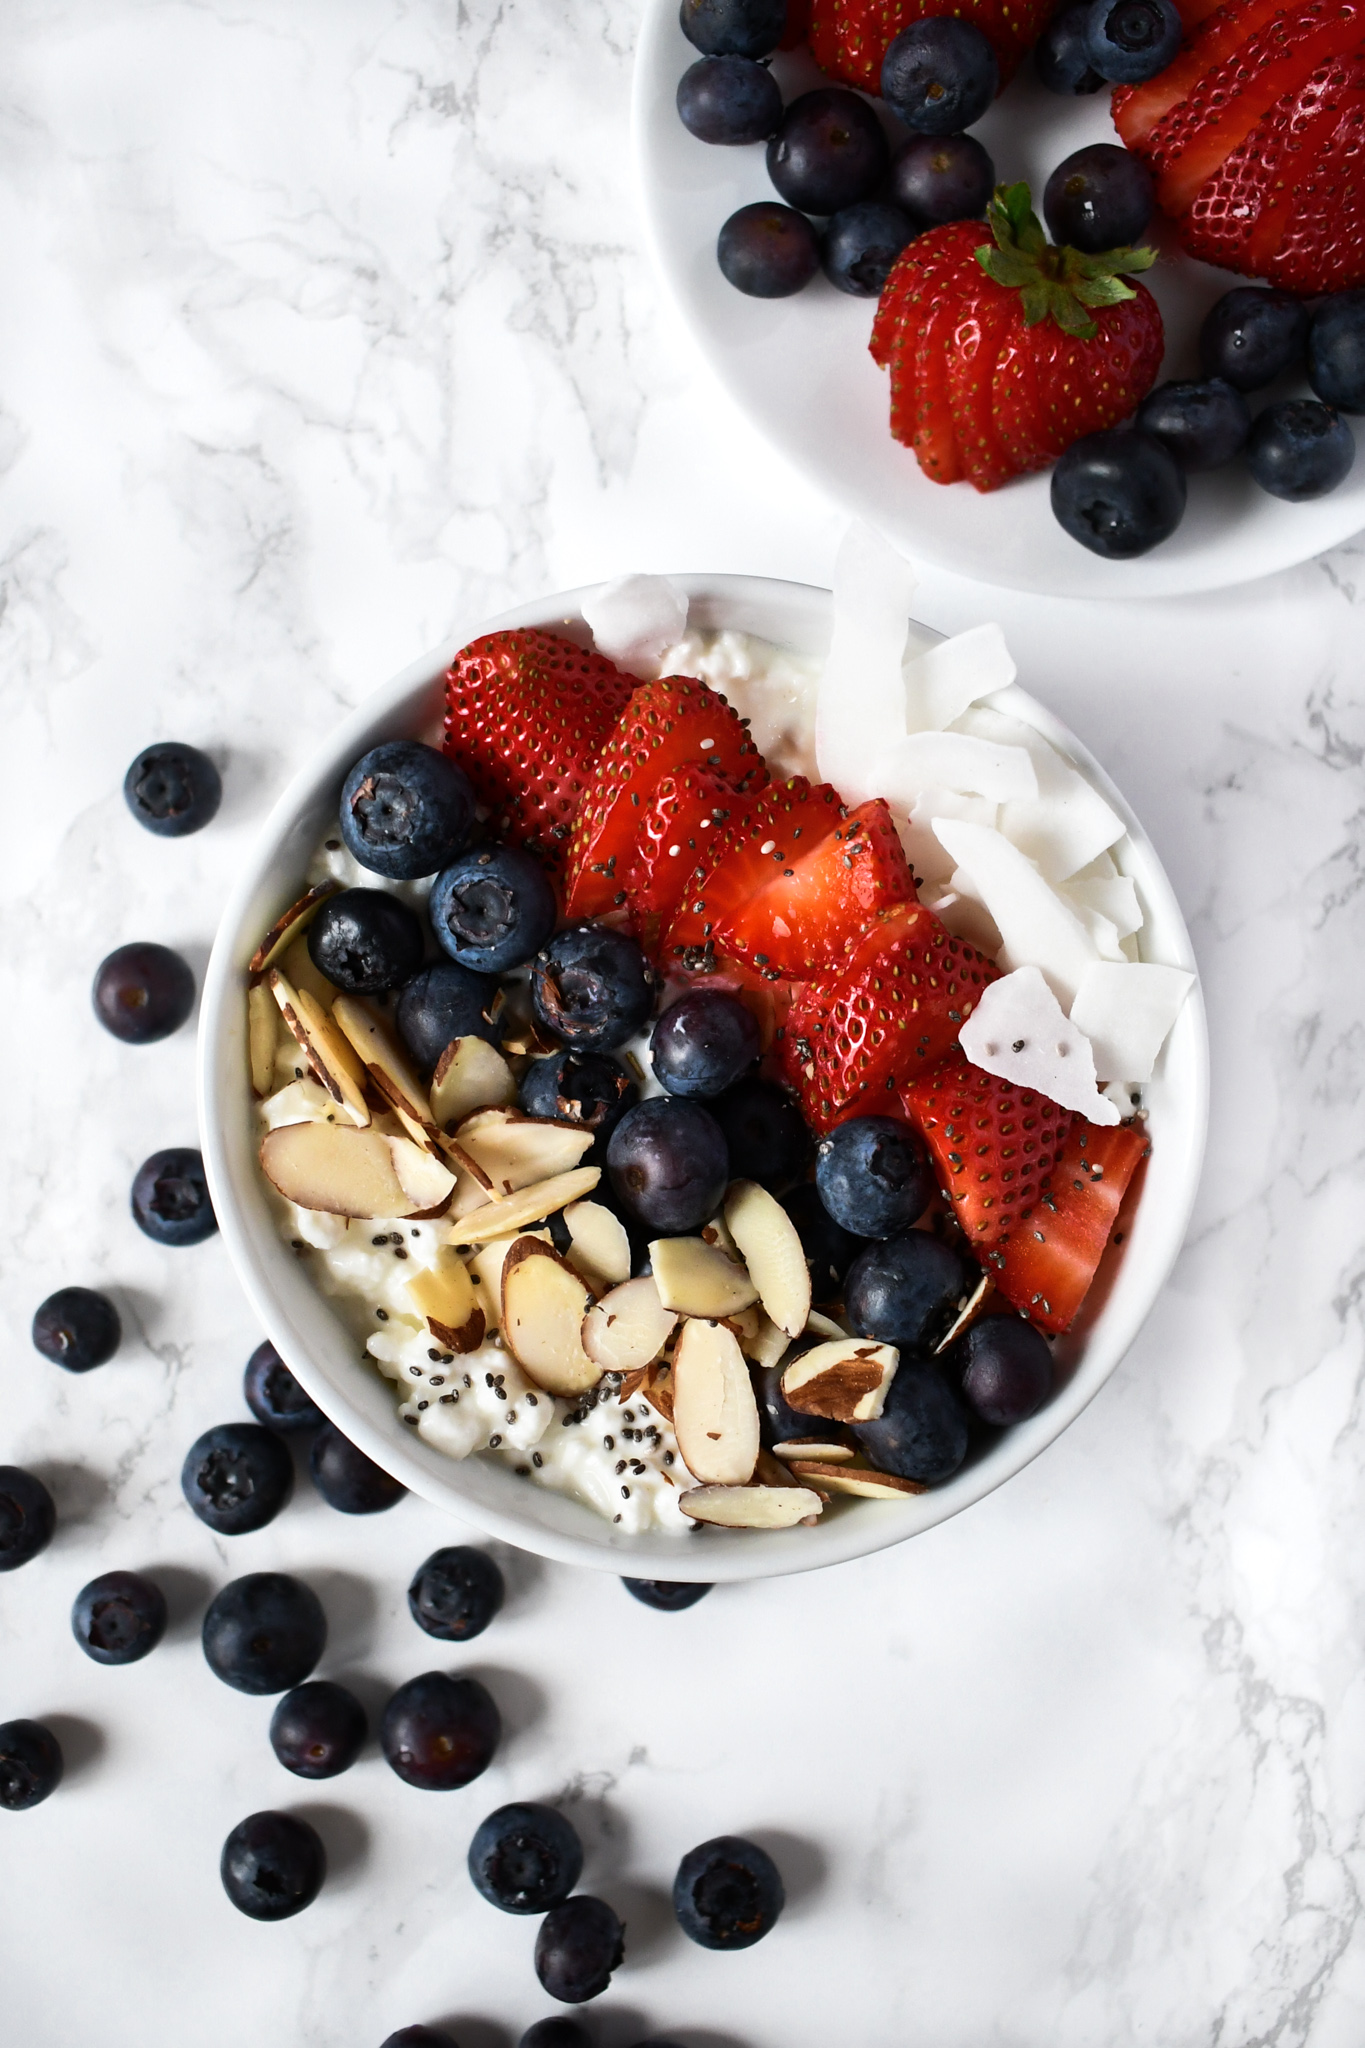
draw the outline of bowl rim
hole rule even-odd
[[[763,1532],[706,1530],[700,1542],[663,1533],[625,1537],[594,1511],[541,1488],[532,1490],[543,1515],[552,1501],[590,1519],[580,1534],[468,1495],[459,1480],[482,1460],[451,1461],[413,1434],[398,1435],[397,1409],[375,1371],[368,1376],[389,1404],[390,1424],[365,1413],[359,1397],[326,1376],[281,1297],[296,1269],[260,1186],[253,1145],[241,1163],[242,1116],[235,1156],[228,1118],[250,1107],[242,1059],[243,969],[263,929],[262,898],[280,908],[315,852],[317,832],[299,824],[363,751],[401,722],[416,731],[423,694],[431,701],[457,651],[484,633],[526,626],[582,630],[581,609],[597,584],[527,602],[452,635],[365,697],[308,757],[272,807],[224,905],[204,979],[197,1047],[199,1119],[207,1178],[225,1248],[264,1332],[314,1401],[363,1451],[422,1497],[494,1538],[559,1562],[641,1577],[740,1581],[812,1570],[875,1553],[950,1518],[1003,1485],[1066,1430],[1112,1375],[1155,1303],[1183,1241],[1199,1181],[1208,1117],[1207,1026],[1194,953],[1173,889],[1144,829],[1103,768],[1067,728],[1017,684],[995,701],[1036,728],[1086,775],[1125,821],[1128,852],[1163,959],[1197,973],[1163,1061],[1179,1041],[1180,1139],[1162,1166],[1174,1183],[1158,1216],[1148,1200],[1136,1212],[1144,1224],[1141,1273],[1132,1273],[1137,1227],[1073,1372],[1038,1415],[1004,1434],[983,1458],[940,1487],[901,1503],[855,1502],[810,1529]],[[698,574],[671,578],[691,601],[691,622],[759,631],[754,619],[786,619],[789,645],[803,633],[813,653],[827,634],[831,594],[814,586],[759,577]],[[308,1281],[306,1299],[322,1308],[352,1353],[353,1342],[322,1291]],[[293,859],[294,882],[278,885]],[[920,625],[926,645],[941,636]]]

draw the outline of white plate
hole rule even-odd
[[[678,28],[676,0],[647,0],[635,69],[633,120],[637,171],[652,254],[682,320],[711,367],[748,417],[819,488],[881,531],[908,556],[981,580],[1052,594],[1091,597],[1173,595],[1233,585],[1305,561],[1365,527],[1365,460],[1336,492],[1310,504],[1288,505],[1261,492],[1239,465],[1191,480],[1186,516],[1172,539],[1135,562],[1105,562],[1069,538],[1051,516],[1048,474],[1017,479],[996,492],[980,495],[968,482],[939,486],[922,476],[913,454],[889,435],[889,380],[866,352],[876,302],[852,299],[819,276],[801,294],[776,302],[747,298],[724,281],[714,255],[719,228],[738,206],[776,195],[767,176],[763,145],[736,149],[704,145],[688,134],[675,112],[676,83],[697,54]],[[1046,93],[1028,61],[976,130],[1003,181],[1027,177],[1038,205],[1050,170],[1072,151],[1093,141],[1116,141],[1105,92],[1073,100]],[[1169,344],[1164,376],[1198,375],[1194,339],[1206,308],[1237,280],[1229,273],[1189,261],[1159,219],[1148,238],[1163,246],[1163,258],[1144,279],[1161,304]],[[786,99],[826,79],[804,51],[779,55],[773,64]]]

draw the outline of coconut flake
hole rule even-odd
[[[1059,894],[1076,908],[1092,911],[1111,923],[1119,940],[1142,929],[1143,916],[1135,885],[1130,877],[1117,874],[1111,877],[1072,878],[1059,888]]]
[[[957,730],[998,745],[1023,747],[1030,756],[1037,779],[1036,797],[1011,800],[999,819],[999,830],[1034,861],[1049,882],[1058,883],[1076,874],[1124,835],[1123,821],[1086,778],[1035,729],[988,706],[975,705],[957,721]]]
[[[982,993],[973,1012],[958,1034],[966,1058],[982,1070],[1037,1092],[1097,1124],[1114,1125],[1120,1121],[1119,1110],[1098,1093],[1094,1057],[1087,1037],[1063,1012],[1039,969],[1025,965],[989,985]]]
[[[983,798],[967,795],[938,786],[932,786],[922,791],[907,819],[898,819],[897,828],[903,849],[916,876],[925,882],[948,884],[955,864],[938,839],[933,828],[934,817],[945,817],[990,826],[996,826],[998,805]]]
[[[871,529],[856,521],[848,530],[839,549],[834,571],[832,636],[815,704],[815,752],[820,776],[834,786],[849,806],[885,794],[882,784],[888,749],[904,739],[906,731],[904,665],[910,603],[919,578],[911,565]]]
[[[883,758],[878,772],[879,792],[890,803],[909,813],[926,787],[936,785],[1003,805],[1012,799],[1032,800],[1039,789],[1034,766],[1027,751],[954,732],[914,732],[897,743]]]
[[[952,724],[971,704],[1013,683],[1017,672],[999,625],[987,622],[941,642],[904,663],[906,726],[909,732],[937,732]]]
[[[1024,965],[1038,966],[1060,1002],[1069,1007],[1088,968],[1098,960],[1099,954],[1083,923],[1040,874],[1036,866],[998,830],[957,820],[935,819],[935,833],[981,899],[1001,933],[1003,944],[997,963],[1007,970]]]
[[[1071,1020],[1092,1042],[1097,1074],[1101,1082],[1140,1083],[1150,1078],[1158,1055],[1196,977],[1184,970],[1149,962],[1117,964],[1101,961],[1091,966],[1080,982],[1070,1010]]]
[[[619,667],[642,678],[656,677],[661,656],[682,640],[687,626],[688,599],[668,577],[634,574],[620,577],[598,588],[582,605],[582,615],[591,632],[598,651]]]

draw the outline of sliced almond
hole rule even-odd
[[[582,1345],[601,1370],[643,1376],[643,1369],[660,1356],[676,1324],[678,1316],[662,1306],[652,1277],[629,1279],[609,1291],[589,1309],[582,1325]],[[621,1397],[630,1399],[634,1386],[628,1394],[623,1384]]]
[[[798,1233],[786,1211],[768,1191],[752,1180],[731,1183],[724,1207],[724,1219],[752,1277],[766,1314],[792,1339],[804,1332],[811,1305],[810,1273]]]
[[[582,1201],[571,1205],[563,1213],[563,1220],[570,1233],[571,1243],[566,1255],[570,1263],[600,1292],[629,1280],[632,1262],[628,1234],[619,1218],[601,1203]]]
[[[455,1254],[443,1250],[438,1265],[415,1274],[406,1282],[406,1290],[416,1312],[423,1318],[438,1343],[451,1352],[467,1353],[478,1348],[485,1334],[486,1318],[468,1270]]]
[[[927,1489],[922,1483],[879,1472],[873,1469],[822,1461],[792,1463],[792,1473],[832,1492],[870,1499],[895,1499],[924,1493]]]
[[[790,1347],[791,1339],[760,1309],[758,1327],[751,1338],[741,1336],[742,1348],[753,1363],[765,1369],[777,1365]]]
[[[487,1203],[463,1216],[451,1227],[448,1241],[456,1245],[485,1243],[488,1239],[518,1233],[525,1225],[552,1215],[591,1192],[600,1179],[600,1168],[588,1167],[560,1174],[499,1200]]]
[[[992,1276],[984,1274],[970,1295],[962,1304],[957,1317],[946,1334],[935,1348],[935,1354],[943,1352],[977,1316],[993,1286]]]
[[[657,1359],[645,1369],[640,1386],[640,1394],[659,1415],[671,1425],[674,1417],[674,1385],[671,1365]]]
[[[273,1091],[277,1024],[280,1013],[272,991],[262,983],[253,983],[247,993],[249,1067],[253,1092],[260,1099]]]
[[[337,997],[332,1008],[333,1019],[353,1049],[377,1093],[387,1102],[414,1141],[439,1158],[442,1138],[430,1116],[427,1099],[416,1074],[385,1031],[357,999],[344,994]]]
[[[685,1315],[719,1321],[743,1311],[757,1300],[758,1291],[747,1270],[699,1236],[662,1238],[649,1244],[649,1257],[662,1305]]]
[[[766,1448],[760,1448],[750,1484],[757,1486],[776,1486],[785,1487],[791,1483],[791,1472]]]
[[[518,1240],[515,1234],[487,1241],[473,1251],[468,1262],[468,1269],[477,1300],[484,1314],[486,1333],[501,1328],[501,1288],[503,1265],[512,1245]],[[550,1242],[548,1232],[541,1231],[533,1234],[546,1243]]]
[[[276,963],[284,953],[305,930],[325,901],[344,886],[337,880],[329,879],[309,890],[276,920],[261,942],[248,965],[248,973],[253,977],[259,976]]]
[[[592,1305],[592,1294],[581,1278],[552,1249],[536,1237],[519,1237],[506,1254],[502,1277],[502,1330],[506,1346],[529,1377],[546,1392],[567,1397],[587,1391],[601,1378],[602,1368],[588,1355],[580,1339],[585,1316]]]
[[[306,935],[294,939],[275,964],[296,989],[309,993],[324,1012],[330,1013],[331,1004],[338,992],[337,988],[316,966],[309,950]]]
[[[501,1196],[575,1169],[593,1143],[593,1132],[545,1119],[531,1118],[514,1109],[499,1107],[481,1110],[460,1123],[453,1136],[459,1147],[487,1176],[493,1190]]]
[[[823,1504],[819,1494],[807,1487],[747,1486],[705,1484],[680,1494],[677,1505],[693,1520],[722,1527],[761,1529],[789,1528],[821,1514]]]
[[[395,1172],[404,1191],[413,1204],[413,1213],[438,1214],[449,1200],[457,1178],[442,1162],[408,1137],[391,1137],[386,1139],[391,1151]]]
[[[268,1133],[260,1146],[260,1161],[266,1176],[284,1197],[304,1208],[359,1218],[403,1218],[420,1206],[406,1194],[395,1169],[391,1141],[374,1129],[361,1129],[342,1123],[303,1122],[282,1126]]]
[[[436,1067],[429,1094],[431,1117],[441,1131],[451,1130],[479,1109],[513,1104],[517,1095],[517,1082],[502,1052],[481,1037],[471,1035],[452,1040],[442,1053]]]
[[[363,1093],[364,1073],[346,1042],[334,1028],[326,1013],[307,991],[297,990],[278,969],[270,969],[266,981],[285,1024],[301,1048],[318,1081],[355,1127],[364,1128],[372,1120]]]
[[[673,1355],[672,1386],[673,1424],[681,1453],[690,1472],[699,1482],[741,1486],[752,1477],[760,1446],[758,1410],[747,1366],[735,1335],[720,1323],[688,1319],[683,1325]]]
[[[835,1320],[813,1309],[808,1314],[804,1335],[816,1335],[836,1341],[841,1341],[848,1337],[849,1332]]]
[[[742,1263],[740,1252],[731,1233],[722,1216],[717,1216],[704,1226],[699,1234],[705,1242],[721,1251],[738,1263]]]
[[[785,1463],[796,1461],[811,1461],[828,1464],[848,1464],[858,1455],[851,1446],[822,1439],[795,1439],[778,1443],[773,1446],[774,1455]]]
[[[897,1348],[868,1340],[846,1338],[816,1345],[785,1367],[781,1383],[783,1396],[797,1412],[848,1423],[875,1420],[881,1415],[885,1397],[898,1366],[899,1354]]]

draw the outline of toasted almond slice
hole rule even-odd
[[[736,1314],[756,1302],[758,1291],[748,1272],[718,1248],[708,1244],[700,1237],[670,1237],[653,1241],[649,1246],[650,1260],[661,1303],[680,1314],[716,1321]]]
[[[482,1038],[471,1035],[452,1040],[442,1053],[436,1067],[429,1095],[431,1117],[441,1131],[452,1130],[478,1109],[514,1104],[517,1094],[517,1082],[502,1052]]]
[[[581,1341],[582,1326],[594,1298],[581,1277],[550,1247],[535,1237],[519,1237],[506,1254],[502,1277],[502,1331],[508,1349],[535,1384],[551,1394],[568,1397],[586,1391],[600,1380],[603,1369],[587,1354]]]
[[[990,1274],[984,1274],[972,1293],[962,1304],[957,1317],[945,1336],[935,1348],[935,1354],[943,1352],[968,1325],[975,1320],[994,1283]]]
[[[488,1239],[517,1233],[527,1224],[557,1213],[569,1204],[590,1193],[600,1180],[600,1168],[587,1167],[564,1173],[472,1210],[451,1226],[448,1242],[456,1245],[485,1243]]]
[[[741,1343],[747,1357],[755,1364],[766,1369],[778,1364],[790,1347],[791,1340],[760,1308],[758,1328],[752,1337],[745,1337],[741,1332]]]
[[[671,1365],[656,1359],[645,1369],[639,1390],[645,1400],[671,1425],[674,1417],[674,1385]],[[622,1398],[627,1398],[622,1390]]]
[[[849,1332],[832,1318],[812,1309],[809,1313],[803,1335],[816,1335],[835,1341],[842,1341],[848,1337]]]
[[[784,1398],[799,1413],[847,1423],[875,1420],[881,1415],[885,1397],[898,1366],[899,1354],[896,1347],[856,1338],[818,1344],[793,1361],[783,1372],[781,1385]]]
[[[278,969],[271,968],[266,979],[286,1025],[302,1049],[319,1082],[355,1127],[365,1128],[372,1120],[363,1092],[363,1072],[348,1044],[333,1027],[326,1013],[306,990],[297,990]]]
[[[796,1439],[775,1444],[773,1448],[774,1456],[787,1463],[798,1461],[814,1461],[818,1463],[848,1464],[858,1455],[851,1446],[823,1439]]]
[[[264,983],[253,983],[247,993],[249,1067],[253,1092],[260,1099],[273,1092],[277,1020],[280,1013],[271,991]]]
[[[760,1448],[751,1481],[751,1485],[785,1487],[791,1483],[791,1475],[788,1467],[781,1463],[768,1448]]]
[[[338,880],[330,879],[310,889],[276,920],[261,942],[248,964],[248,973],[253,977],[259,976],[276,963],[290,946],[303,932],[326,900],[340,891],[343,885]]]
[[[895,1499],[923,1493],[928,1489],[921,1483],[887,1474],[872,1469],[822,1461],[793,1463],[791,1468],[794,1475],[817,1483],[833,1492],[869,1499]]]
[[[455,1187],[456,1177],[441,1161],[407,1137],[390,1137],[386,1141],[390,1146],[395,1172],[406,1194],[414,1204],[414,1213],[432,1214],[440,1212]]]
[[[643,1377],[643,1369],[660,1356],[676,1324],[678,1316],[662,1306],[654,1280],[648,1276],[627,1280],[609,1291],[589,1309],[583,1323],[582,1338],[584,1349],[602,1370]],[[622,1384],[622,1398],[631,1398]]]
[[[758,1410],[748,1369],[734,1334],[719,1323],[688,1319],[684,1322],[674,1351],[672,1376],[673,1422],[681,1454],[690,1472],[700,1483],[743,1484],[752,1476],[760,1445]]]
[[[795,1225],[776,1199],[756,1182],[741,1180],[730,1185],[724,1208],[725,1221],[754,1280],[758,1295],[769,1318],[792,1339],[804,1331],[811,1306],[810,1273]]]
[[[468,1262],[468,1269],[478,1302],[484,1314],[487,1333],[501,1328],[501,1286],[503,1266],[507,1255],[517,1238],[515,1234],[489,1240],[473,1251]],[[531,1234],[548,1244],[550,1240],[548,1232],[540,1231]]]
[[[467,1353],[478,1348],[485,1334],[486,1318],[468,1270],[454,1253],[442,1250],[438,1265],[416,1273],[406,1282],[406,1290],[416,1312],[423,1318],[438,1343],[451,1352]]]
[[[593,1132],[545,1119],[532,1118],[508,1107],[482,1109],[459,1124],[453,1136],[464,1154],[483,1170],[498,1195],[510,1195],[522,1188],[574,1169],[595,1141]]]
[[[310,954],[306,936],[300,936],[288,946],[278,961],[274,963],[297,990],[309,993],[324,1012],[329,1013],[331,1004],[338,992],[335,985],[318,969]]]
[[[629,1279],[632,1262],[628,1234],[619,1218],[601,1203],[582,1201],[571,1205],[563,1213],[563,1220],[570,1233],[571,1243],[566,1255],[570,1264],[586,1278],[596,1291],[602,1292]]]
[[[733,1237],[723,1217],[718,1215],[705,1225],[699,1233],[703,1241],[719,1250],[738,1263],[742,1263],[741,1255]]]
[[[430,1116],[426,1095],[414,1071],[384,1030],[356,998],[344,994],[337,997],[332,1008],[333,1019],[358,1056],[373,1087],[395,1113],[411,1138],[438,1158],[441,1151],[441,1136]]]
[[[821,1514],[823,1504],[819,1494],[807,1487],[752,1486],[705,1484],[680,1494],[677,1505],[693,1520],[723,1527],[762,1529],[789,1528]]]
[[[266,1134],[259,1151],[263,1172],[280,1193],[303,1208],[358,1218],[403,1218],[419,1207],[405,1192],[395,1170],[391,1141],[373,1128],[361,1129],[342,1123],[301,1122],[282,1126]]]

